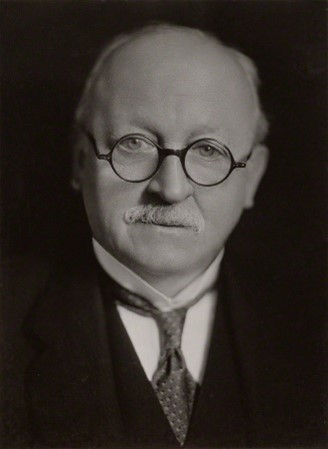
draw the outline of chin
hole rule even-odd
[[[155,277],[163,277],[163,275],[171,275],[185,271],[186,266],[190,266],[190,258],[186,257],[182,254],[164,254],[159,251],[157,254],[146,254],[140,255],[134,254],[133,258],[130,258],[129,262],[129,268],[131,269],[142,277],[143,277],[143,274],[147,274],[151,275]]]
[[[201,254],[200,249],[189,244],[184,247],[175,245],[156,244],[158,245],[142,245],[135,249],[133,253],[125,254],[123,261],[129,268],[141,276],[147,274],[151,275],[155,277],[160,277],[174,275],[179,273],[184,274],[187,272],[202,271],[208,266],[211,261]]]

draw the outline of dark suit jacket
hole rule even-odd
[[[117,313],[108,283],[93,257],[89,255],[78,260],[68,258],[56,265],[25,258],[8,266],[4,273],[3,310],[4,340],[2,386],[3,446],[40,447],[172,448],[180,446],[175,439]],[[303,446],[325,447],[325,440],[322,380],[312,358],[304,353],[300,338],[304,338],[304,322],[295,316],[295,322],[286,323],[286,318],[259,307],[243,293],[234,275],[224,262],[218,284],[218,302],[212,340],[204,379],[196,400],[185,447],[282,447]]]

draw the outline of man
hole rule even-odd
[[[5,424],[5,432],[21,444],[60,447],[224,447],[298,444],[313,441],[318,429],[314,415],[309,423],[309,404],[293,390],[294,379],[288,362],[281,363],[282,352],[274,356],[275,348],[261,344],[262,331],[270,332],[244,299],[230,270],[222,261],[225,243],[244,210],[252,207],[256,191],[267,166],[268,152],[263,142],[267,131],[267,122],[259,104],[257,71],[249,58],[199,30],[169,25],[153,25],[116,38],[103,52],[90,75],[77,110],[74,134],[74,162],[72,185],[82,194],[93,238],[93,250],[80,261],[70,256],[58,267],[33,266],[33,275],[26,275],[14,290],[13,309],[19,300],[28,316],[24,323],[25,336],[29,341],[29,353],[23,336],[12,351],[19,355],[9,359],[8,368],[16,371],[7,388],[12,394],[11,414]],[[291,406],[286,403],[286,393],[290,396]]]

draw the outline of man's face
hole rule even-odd
[[[118,51],[104,69],[92,92],[91,109],[87,127],[94,137],[100,149],[106,150],[108,143],[132,133],[143,134],[163,147],[179,149],[201,138],[214,138],[229,147],[236,161],[244,161],[251,148],[255,122],[255,104],[252,91],[242,70],[225,49],[212,42],[196,36],[175,32],[165,32],[136,38]],[[166,156],[159,170],[150,180],[135,184],[124,181],[115,174],[107,161],[97,159],[89,143],[85,141],[83,159],[77,170],[82,189],[86,209],[93,234],[97,241],[115,257],[147,280],[156,276],[181,275],[187,272],[196,275],[205,270],[222,248],[227,238],[238,221],[244,208],[250,206],[262,169],[256,167],[258,157],[254,155],[246,169],[237,169],[223,183],[213,187],[203,187],[194,183],[186,177],[179,159],[175,156]],[[125,212],[133,206],[153,204],[185,206],[200,213],[204,219],[205,229],[197,234],[191,227],[166,226],[141,223],[128,224],[124,219]]]

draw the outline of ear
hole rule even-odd
[[[82,174],[85,166],[86,152],[86,140],[83,134],[74,128],[72,135],[72,141],[71,139],[73,151],[72,158],[72,171],[71,184],[72,188],[76,191],[81,191],[81,184]]]
[[[268,162],[269,156],[268,148],[264,145],[256,145],[253,150],[250,158],[247,163],[247,179],[245,197],[245,201],[244,208],[248,209],[253,207],[255,195],[260,182],[266,170]]]

